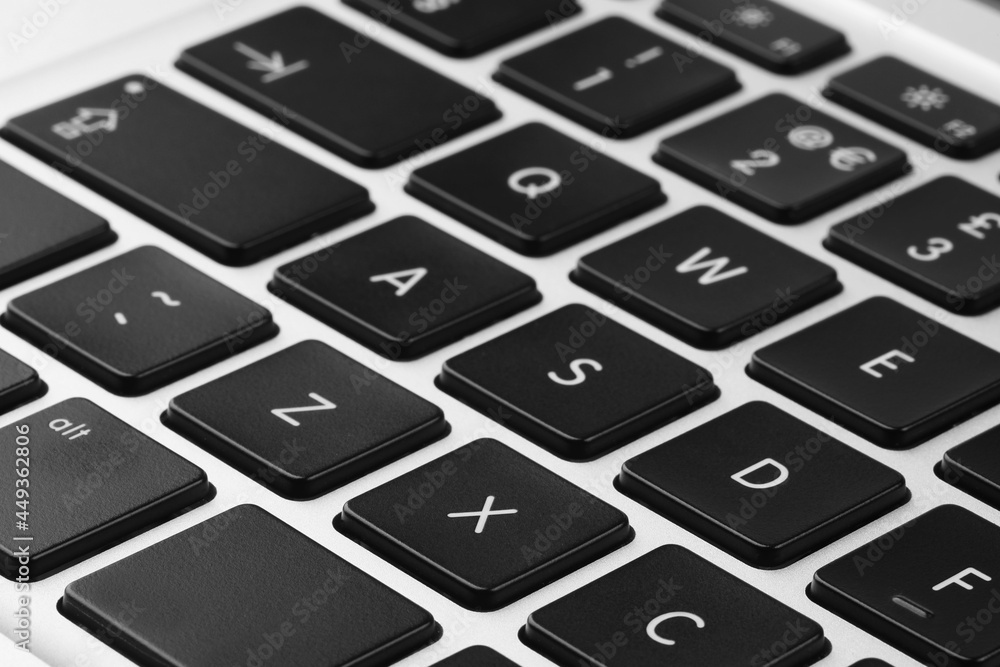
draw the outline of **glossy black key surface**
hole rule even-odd
[[[297,667],[385,667],[435,640],[441,633],[430,613],[257,506],[239,505],[67,585],[61,604],[63,614],[139,664],[178,667],[246,665],[293,665]]]
[[[346,4],[380,20],[403,33],[447,55],[455,57],[469,57],[479,54],[529,33],[555,24],[580,12],[580,7],[575,0],[479,0],[475,2],[456,0],[343,0]]]
[[[593,310],[576,304],[565,306],[523,326],[446,361],[438,381],[440,387],[491,418],[562,457],[571,460],[590,460],[621,446],[717,398],[720,393],[709,372]]]
[[[518,667],[518,665],[492,649],[485,646],[474,646],[457,653],[450,657],[437,663],[432,667]]]
[[[533,279],[416,217],[398,218],[276,269],[270,291],[391,359],[411,359],[437,349],[541,301]]]
[[[414,171],[406,186],[406,191],[499,242],[519,252],[530,255],[547,255],[662,204],[666,199],[657,181],[606,155],[595,151],[586,143],[573,139],[539,123],[530,123]]]
[[[368,34],[354,30],[313,9],[296,7],[185,50],[177,63],[177,67],[264,114],[273,114],[277,121],[358,165],[372,168],[386,166],[425,151],[497,119],[501,114],[491,100],[372,40]]]
[[[524,633],[526,643],[562,667],[648,667],[654,664],[674,667],[742,667],[747,666],[800,667],[814,663],[830,651],[822,629],[817,623],[682,547],[670,545],[660,547],[530,614]]]
[[[0,135],[216,260],[230,265],[246,265],[373,210],[366,189],[274,142],[271,136],[251,130],[147,77],[136,75],[106,84],[12,119],[0,131]]]
[[[827,248],[943,307],[961,314],[979,314],[995,308],[1000,302],[1000,263],[996,260],[1000,247],[1000,198],[953,176],[944,176],[833,226],[824,244]]]
[[[735,0],[664,0],[657,13],[659,17],[697,35],[702,35],[713,44],[730,51],[766,69],[783,74],[798,74],[823,64],[850,51],[846,38],[842,33],[822,23],[772,1],[764,3]]]
[[[118,238],[105,220],[3,162],[0,162],[0,261],[0,289],[4,288],[112,243]]]
[[[16,579],[20,565],[28,564],[32,582],[104,550],[135,533],[144,531],[210,498],[213,493],[205,472],[84,398],[72,398],[0,428],[3,465],[0,482],[9,491],[17,516],[4,523],[0,551],[0,574],[9,579]],[[30,559],[20,559],[25,552]]]
[[[721,196],[728,198],[775,222],[792,223],[805,221],[905,174],[909,166],[904,152],[784,94],[771,94],[664,140],[653,159]]]
[[[173,399],[164,415],[165,424],[286,498],[303,499],[318,496],[446,435],[449,429],[442,410],[319,341],[304,341]]]
[[[141,395],[253,346],[278,334],[269,311],[156,247],[143,246],[10,301],[1,321],[4,326],[110,391],[122,395]]]
[[[482,439],[473,442],[346,502],[337,524],[342,531],[459,604],[477,611],[498,609],[591,562],[628,542],[632,535],[626,515],[496,440]]]
[[[898,132],[953,158],[970,159],[982,156],[1000,147],[1000,106],[934,75],[891,56],[883,56],[832,79],[824,91],[827,97]]]
[[[1000,353],[890,299],[875,296],[754,353],[746,372],[752,377],[881,446],[896,449],[909,448],[919,444],[988,407],[1000,401]]]
[[[941,667],[997,667],[1000,663],[1000,635],[990,623],[1000,611],[1000,592],[996,586],[1000,573],[1000,527],[957,506],[945,505],[931,510],[914,520],[847,554],[817,571],[810,587],[810,596],[818,603],[925,664]]]
[[[945,453],[939,469],[939,476],[948,482],[995,507],[1000,509],[1000,426],[996,426],[965,442],[950,449]]]
[[[572,275],[573,281],[695,346],[714,350],[756,334],[842,290],[834,269],[714,209],[701,205],[583,257]]]
[[[886,662],[877,659],[866,659],[855,663],[850,667],[893,667]]]
[[[47,387],[35,370],[2,350],[0,350],[0,414],[7,412],[46,393]]]
[[[902,475],[819,430],[764,402],[751,402],[625,462],[619,480],[619,489],[754,567],[779,568],[798,560],[905,503],[911,497]]]
[[[688,49],[621,17],[609,17],[502,62],[494,78],[501,83],[532,99],[609,138],[623,138],[635,136],[738,90],[740,86],[733,71],[699,54],[688,58]]]

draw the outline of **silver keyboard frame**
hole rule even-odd
[[[1000,152],[971,163],[953,161],[824,100],[818,92],[831,76],[889,52],[1000,102],[997,91],[983,84],[1000,80],[1000,66],[908,23],[884,36],[879,9],[858,0],[783,0],[845,31],[853,52],[804,76],[781,78],[653,17],[657,0],[581,0],[585,12],[571,20],[470,60],[452,60],[335,1],[242,0],[220,17],[212,1],[111,43],[0,82],[0,120],[129,73],[146,73],[257,131],[272,132],[281,143],[370,188],[377,212],[248,268],[223,267],[9,144],[0,141],[0,158],[107,218],[121,239],[114,245],[0,292],[0,304],[142,244],[155,244],[271,309],[282,331],[277,338],[141,398],[114,397],[6,330],[0,330],[0,347],[35,367],[50,387],[48,395],[0,418],[5,425],[73,396],[86,396],[205,470],[219,492],[213,501],[32,586],[32,647],[35,655],[54,667],[97,665],[120,667],[133,664],[61,616],[55,608],[66,584],[241,503],[256,503],[429,610],[445,629],[443,639],[397,664],[401,667],[424,667],[473,644],[491,645],[524,667],[552,664],[516,639],[529,613],[664,543],[682,544],[820,623],[833,645],[832,654],[820,663],[823,667],[843,667],[872,656],[902,667],[918,663],[810,601],[804,592],[817,568],[937,505],[954,502],[1000,525],[1000,513],[939,480],[932,470],[947,449],[1000,422],[999,406],[910,451],[896,452],[879,448],[749,378],[743,372],[752,352],[872,295],[886,295],[1000,350],[1000,310],[975,318],[955,316],[823,249],[821,242],[830,226],[882,200],[944,174],[954,174],[999,195]],[[465,610],[334,530],[330,522],[349,498],[482,436],[493,436],[627,512],[637,535],[633,543],[498,611],[482,614]],[[623,461],[751,400],[766,400],[905,474],[914,497],[907,505],[787,568],[776,571],[756,570],[617,492],[611,484]],[[358,30],[373,29],[378,40],[492,97],[505,114],[503,120],[446,144],[412,162],[377,171],[359,169],[172,67],[181,49],[296,4],[310,4]],[[304,339],[320,339],[442,407],[454,429],[447,438],[313,501],[285,501],[159,423],[169,399]],[[563,461],[437,390],[433,382],[444,360],[571,302],[583,303],[606,313],[645,336],[711,370],[723,392],[721,399],[596,461],[582,464]],[[277,266],[403,214],[414,214],[537,278],[544,302],[415,362],[390,362],[270,294],[265,287]],[[699,204],[710,205],[835,267],[846,289],[841,294],[745,342],[717,353],[695,349],[572,284],[568,277],[578,257]],[[542,121],[657,178],[671,200],[665,205],[545,259],[523,258],[401,191],[411,168],[462,150],[530,120]],[[915,173],[803,225],[787,227],[771,223],[651,162],[659,140],[771,92],[786,92],[907,151]],[[738,71],[742,91],[630,141],[608,141],[490,80],[497,62],[611,14],[625,15]],[[14,584],[0,579],[0,634],[10,637],[15,599]],[[37,664],[0,639],[0,664]],[[0,504],[13,514],[13,490]]]

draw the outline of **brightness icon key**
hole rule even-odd
[[[956,159],[974,159],[1000,148],[1000,106],[937,76],[893,57],[884,55],[832,79],[824,92],[825,96],[899,133]]]

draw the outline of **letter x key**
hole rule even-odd
[[[449,518],[459,518],[478,517],[478,521],[474,532],[478,534],[482,533],[489,517],[495,515],[517,514],[517,509],[491,510],[496,497],[490,494],[487,498],[481,511],[475,512],[460,512],[447,514]]]

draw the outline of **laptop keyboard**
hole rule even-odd
[[[919,40],[886,44],[869,9],[839,6],[823,17],[807,2],[556,0],[347,0],[234,8],[231,15],[192,14],[38,73],[48,86],[9,81],[0,134],[0,284],[5,290],[0,348],[0,434],[11,516],[0,534],[4,634],[54,665],[231,666],[713,666],[913,665],[1000,667],[995,579],[1000,576],[1000,471],[994,430],[1000,393],[994,236],[1000,229],[1000,108],[926,56]]]

